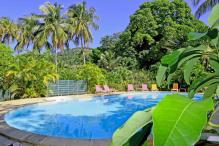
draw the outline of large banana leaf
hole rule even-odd
[[[215,96],[216,91],[217,87],[219,84],[219,83],[214,83],[216,84],[210,84],[212,85],[208,86],[207,90],[204,92],[204,96],[202,97],[206,98],[210,98]]]
[[[209,98],[205,100],[199,101],[195,101],[187,97],[181,95],[175,94],[172,95],[169,95],[164,98],[157,106],[153,113],[153,128],[154,146],[193,146],[199,139],[200,138],[202,129],[203,129],[207,122],[207,112],[213,109],[213,102],[211,98]]]
[[[186,48],[181,48],[183,49],[179,49],[175,51],[170,54],[166,55],[161,59],[161,63],[164,65],[171,65],[177,62],[178,59],[181,54],[185,49]]]
[[[121,128],[117,129],[113,135],[112,139],[112,143],[111,146],[146,146],[146,144],[147,138],[151,131],[152,123],[152,112],[153,108],[143,111],[139,111],[134,114],[133,115]]]
[[[191,40],[197,40],[205,36],[206,36],[207,32],[203,33],[194,32],[190,32],[188,35],[188,39]]]
[[[167,72],[167,67],[161,65],[160,67],[159,65],[158,73],[156,77],[156,79],[158,86],[161,86],[162,82],[165,78],[166,70]]]
[[[219,98],[219,84],[216,91],[216,94]]]
[[[218,13],[219,15],[219,4],[217,4],[217,5],[213,7],[212,11],[208,19],[208,21],[209,25],[213,27],[214,28],[218,27],[219,22],[218,24],[219,17]]]
[[[219,73],[219,60],[210,60],[209,62],[211,66],[215,71],[218,75]]]
[[[189,85],[189,80],[193,65],[200,59],[204,51],[205,53],[208,47],[203,45],[201,45],[199,46],[194,48],[194,47],[183,48],[179,50],[177,50],[170,54],[165,56],[161,59],[161,65],[159,68],[158,75],[157,73],[156,80],[157,82],[159,86],[160,86],[162,82],[165,78],[166,72],[170,73],[168,74],[173,74],[177,69],[178,68],[182,67],[185,63],[189,61],[189,63],[186,68],[186,70],[184,73],[186,81]]]
[[[198,62],[199,58],[194,58],[190,60],[186,63],[186,64],[184,68],[184,78],[187,84],[190,84],[190,78],[192,70],[195,64]]]
[[[219,75],[217,74],[211,74],[205,77],[206,78],[201,77],[193,82],[190,88],[190,90],[189,97],[193,97],[195,93],[202,89],[208,87],[209,89],[211,85],[215,84],[219,85]]]

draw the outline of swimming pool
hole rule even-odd
[[[56,137],[79,139],[111,139],[112,135],[116,129],[120,127],[133,113],[139,110],[143,110],[151,107],[157,104],[165,95],[170,94],[170,92],[147,92],[143,93],[133,93],[117,95],[97,96],[92,98],[80,99],[74,99],[63,101],[45,103],[30,105],[16,109],[17,110],[12,111],[5,115],[5,120],[8,125],[17,129],[26,131],[31,132],[37,134]]]

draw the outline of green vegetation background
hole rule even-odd
[[[190,32],[205,32],[208,28],[204,23],[198,20],[193,16],[187,3],[182,0],[175,0],[170,2],[169,0],[158,0],[154,2],[144,2],[134,14],[130,16],[130,22],[125,30],[102,38],[99,48],[88,49],[88,42],[93,40],[89,30],[86,30],[87,33],[81,34],[86,29],[85,24],[97,28],[97,26],[94,22],[95,10],[88,9],[92,17],[88,17],[84,14],[85,19],[78,18],[78,16],[72,15],[71,9],[86,8],[84,3],[80,5],[74,5],[70,7],[65,18],[65,23],[63,21],[60,13],[61,7],[56,4],[53,6],[48,3],[41,7],[41,11],[44,12],[43,19],[45,23],[42,30],[46,36],[40,33],[35,36],[31,33],[32,31],[29,18],[36,20],[35,15],[31,17],[27,17],[25,22],[21,23],[23,37],[14,37],[14,27],[13,23],[7,29],[8,34],[4,33],[3,29],[10,21],[1,20],[0,27],[1,41],[6,44],[10,42],[14,39],[18,42],[14,51],[3,45],[0,46],[1,55],[0,66],[0,89],[5,91],[10,90],[16,98],[20,98],[46,96],[46,87],[48,82],[58,79],[67,80],[76,80],[80,79],[88,81],[89,92],[95,92],[95,84],[103,85],[107,83],[110,87],[122,91],[126,90],[127,83],[132,83],[137,87],[144,83],[150,84],[156,82],[155,78],[161,58],[165,55],[170,53],[175,50],[189,45],[194,46],[200,45],[203,41],[188,41],[187,34]],[[180,70],[173,75],[172,82],[179,82],[181,87],[188,87],[184,81],[182,71]],[[72,25],[70,17],[80,21],[81,31],[77,30],[72,34],[70,26]],[[205,74],[201,65],[196,65],[195,69],[192,73],[192,78]],[[82,47],[74,49],[69,48],[69,41],[73,41]],[[31,43],[33,44],[33,49],[26,53],[22,50]],[[66,37],[64,33],[66,29],[61,27],[67,23],[66,27],[70,29]],[[168,87],[165,82],[160,90],[166,90]],[[51,8],[56,9],[54,16],[52,12],[46,10]],[[49,29],[45,29],[46,25],[51,26],[52,31],[49,34]],[[57,59],[53,51],[59,52]],[[59,28],[54,32],[52,25]],[[86,20],[86,23],[82,23],[81,20]],[[41,51],[46,48],[47,51]],[[38,26],[32,25],[37,28]],[[59,24],[54,23],[59,22]]]

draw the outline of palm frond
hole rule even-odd
[[[201,0],[192,0],[192,4],[195,6],[199,4],[200,4]]]
[[[199,7],[195,13],[195,15],[198,19],[199,18],[204,14],[210,10],[218,3],[219,3],[219,0],[205,0]],[[199,3],[195,3],[196,5],[200,3],[200,0],[197,0],[195,1]]]

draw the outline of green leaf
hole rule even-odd
[[[218,4],[214,6],[210,15],[208,19],[208,22],[210,26],[212,26],[216,27],[215,24],[215,22],[216,24],[219,18],[219,14],[218,16],[219,12],[219,4]]]
[[[207,34],[208,37],[212,39],[217,39],[218,34],[218,30],[216,29],[211,29],[213,30],[209,30]]]
[[[219,45],[219,33],[218,33],[217,37],[211,40],[210,43],[212,46],[215,46]]]
[[[207,123],[207,112],[213,109],[213,102],[211,98],[209,98],[205,100],[200,101],[196,101],[184,96],[176,94],[172,94],[165,97],[157,106],[153,113],[153,128],[154,146],[191,146],[195,144],[199,139],[201,135],[202,130]]]
[[[218,84],[217,83],[215,84],[210,85],[206,91],[204,92],[204,96],[202,97],[206,98],[210,98],[215,96],[215,94]]]
[[[158,86],[161,86],[163,79],[164,81],[166,70],[167,72],[167,67],[160,65],[158,71],[156,78],[156,79]]]
[[[179,49],[175,51],[168,55],[165,55],[161,60],[161,64],[166,65],[170,65],[175,63],[175,61],[176,63],[180,55],[185,49],[186,48],[181,48],[183,49]]]
[[[215,71],[217,73],[219,73],[219,62],[215,60],[210,60],[209,62],[211,66]]]
[[[219,25],[219,18],[212,26],[212,28],[217,28]]]
[[[186,63],[185,67],[184,68],[184,78],[187,84],[190,85],[190,78],[192,70],[195,64],[198,62],[199,58],[194,58],[192,59]]]
[[[188,39],[191,40],[197,40],[203,37],[207,34],[207,32],[203,33],[194,32],[190,32],[188,35]]]
[[[189,97],[193,97],[195,93],[196,93],[200,90],[206,87],[208,87],[213,84],[219,84],[219,75],[215,74],[211,74],[207,76],[203,78],[204,77],[201,77],[195,80],[190,87],[191,91],[190,89]]]
[[[152,125],[152,112],[153,108],[143,111],[139,111],[133,114],[132,116],[121,128],[117,129],[113,135],[112,140],[111,146],[140,146],[145,143],[146,139],[147,141],[147,136],[150,134]]]
[[[174,74],[169,74],[167,79],[168,87],[169,88],[171,83],[172,77],[173,79]]]
[[[199,54],[192,54],[187,56],[186,57],[185,55],[183,59],[182,57],[178,64],[178,68],[179,68],[188,61],[194,58],[197,58],[202,56]]]
[[[219,98],[219,84],[216,91],[216,94]]]
[[[148,142],[146,140],[145,143],[141,146],[148,146]]]

